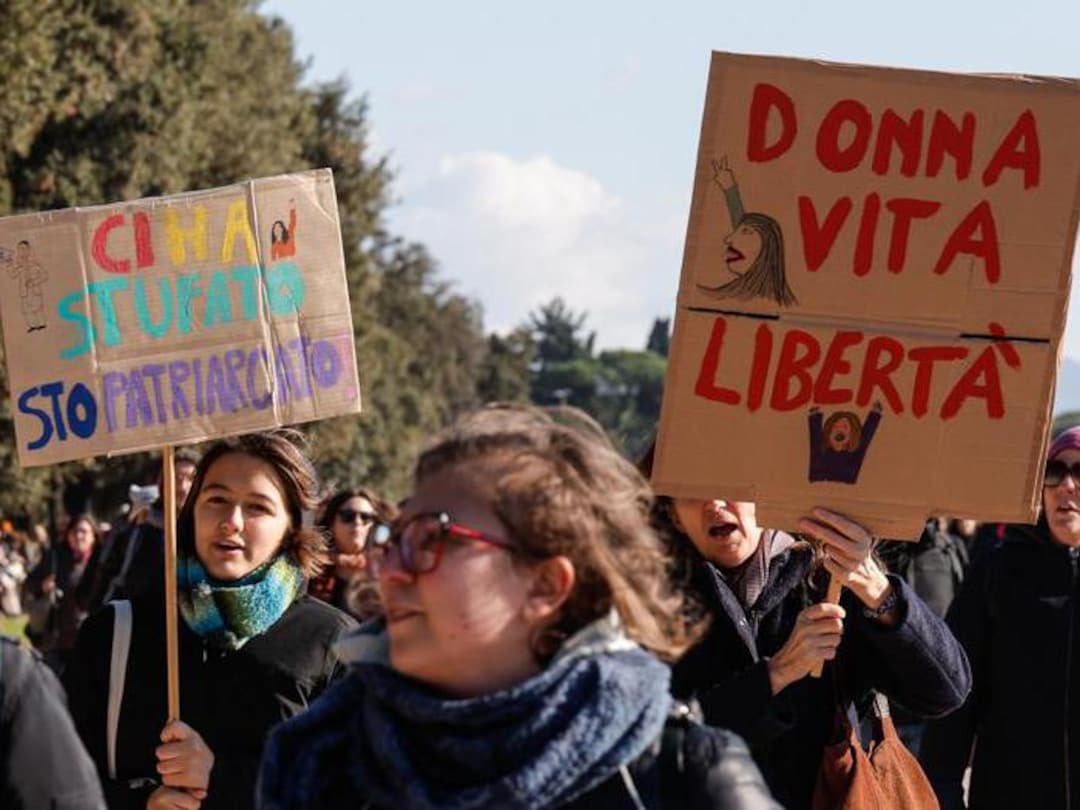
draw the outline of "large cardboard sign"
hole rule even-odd
[[[1036,516],[1080,205],[1080,83],[1075,80],[954,75],[714,53],[710,72],[654,475],[656,489],[665,494],[755,500],[761,524],[788,529],[815,504],[847,512],[884,536],[914,538],[928,514],[1028,522]]]
[[[361,408],[352,327],[333,177],[328,169],[256,180],[213,190],[0,219],[0,303],[20,464],[26,467],[97,455],[142,450],[355,412]]]

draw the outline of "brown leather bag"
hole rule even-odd
[[[876,693],[874,704],[874,738],[865,752],[851,718],[856,714],[852,706],[839,710],[837,723],[841,736],[840,741],[826,746],[812,802],[812,810],[940,810],[939,802],[921,766],[900,740],[889,712],[887,698]]]

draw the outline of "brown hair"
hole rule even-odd
[[[326,540],[317,529],[304,527],[304,514],[312,512],[318,504],[318,477],[305,452],[306,441],[300,432],[290,429],[277,429],[270,431],[234,436],[219,440],[212,444],[199,461],[190,493],[180,512],[178,520],[178,544],[190,553],[194,551],[195,527],[194,510],[207,472],[218,459],[233,453],[245,454],[264,461],[273,468],[283,486],[282,493],[290,518],[290,523],[283,545],[309,578],[317,575],[329,558]]]
[[[417,482],[443,469],[484,460],[499,465],[492,475],[493,509],[522,550],[530,557],[566,556],[574,566],[576,582],[556,621],[534,640],[533,651],[542,662],[552,655],[565,638],[615,609],[629,637],[666,660],[675,660],[705,632],[705,623],[688,621],[682,594],[673,587],[664,547],[647,522],[653,496],[645,479],[614,448],[601,427],[581,411],[567,407],[546,409],[497,403],[463,417],[420,456],[415,473]]]
[[[847,451],[857,450],[861,442],[862,434],[862,422],[858,415],[850,411],[839,411],[830,415],[824,422],[821,441],[829,450],[829,436],[834,425],[841,419],[847,419],[852,430],[843,449]]]

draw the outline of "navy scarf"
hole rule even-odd
[[[603,782],[646,751],[661,733],[670,707],[668,667],[631,643],[607,620],[591,625],[569,641],[544,671],[511,689],[478,698],[458,700],[443,697],[381,663],[361,661],[304,714],[277,728],[265,751],[259,794],[261,808],[364,806],[426,810],[464,810],[468,808],[537,808],[563,805]]]

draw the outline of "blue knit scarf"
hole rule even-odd
[[[250,639],[264,632],[279,619],[304,590],[306,581],[300,568],[288,552],[282,552],[264,563],[239,580],[221,581],[212,578],[195,555],[181,553],[178,560],[178,603],[181,614],[190,629],[216,647],[232,650],[238,649]]]
[[[607,620],[591,625],[570,640],[544,671],[511,689],[474,699],[448,699],[372,660],[362,660],[304,714],[276,728],[266,748],[259,788],[260,809],[362,807],[462,810],[474,808],[542,808],[562,805],[594,788],[640,756],[659,737],[671,704],[668,667],[624,638]],[[386,640],[367,626],[361,629],[371,647],[380,647]]]

